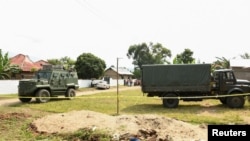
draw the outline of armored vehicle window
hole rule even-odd
[[[72,73],[71,71],[70,76],[71,77],[76,78],[77,76],[77,74],[76,73]]]
[[[68,78],[69,77],[68,73],[62,72],[60,75],[61,78]]]
[[[49,72],[39,72],[36,74],[36,78],[41,79],[49,79],[51,75],[51,73]]]
[[[53,76],[55,78],[57,78],[58,74],[56,73],[54,73]]]
[[[66,75],[62,73],[61,72],[60,77],[64,78],[65,76]]]

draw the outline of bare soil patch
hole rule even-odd
[[[73,111],[66,113],[54,114],[43,117],[33,121],[32,125],[37,132],[46,133],[68,133],[76,131],[80,129],[87,128],[94,130],[98,129],[103,130],[109,131],[111,135],[114,135],[117,139],[118,137],[127,136],[127,139],[132,137],[132,136],[136,135],[142,140],[150,140],[181,141],[203,141],[207,140],[207,125],[195,125],[191,124],[181,121],[177,120],[156,115],[149,114],[145,115],[126,115],[112,116],[96,112],[83,110],[84,111]]]
[[[31,115],[23,113],[19,113],[16,112],[12,113],[0,114],[0,120],[4,120],[15,119],[22,119],[31,117]]]

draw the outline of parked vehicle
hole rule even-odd
[[[97,89],[109,89],[110,87],[110,85],[106,82],[108,81],[101,81],[97,83],[96,86]]]
[[[51,97],[62,96],[64,96],[68,98],[68,99],[72,99],[76,94],[75,95],[75,90],[79,88],[78,81],[78,77],[76,72],[71,70],[64,70],[62,67],[58,66],[45,65],[44,67],[43,65],[43,69],[38,71],[33,79],[23,79],[19,81],[18,88],[18,92],[19,100],[22,102],[27,103],[25,102],[30,102],[32,98],[36,98],[36,101],[40,103],[44,103],[49,101]]]
[[[100,82],[104,80],[92,80],[91,83],[91,87],[96,87],[96,85]]]
[[[173,108],[177,107],[179,103],[179,100],[188,101],[201,101],[204,99],[218,99],[222,104],[226,104],[231,108],[242,108],[245,103],[245,98],[250,95],[250,82],[247,80],[236,80],[233,70],[229,69],[222,69],[211,72],[211,64],[181,64],[177,65],[142,65],[142,82],[141,86],[142,92],[147,94],[148,97],[159,96],[162,100],[164,107]]]

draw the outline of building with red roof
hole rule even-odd
[[[13,65],[18,65],[20,67],[21,71],[21,73],[15,76],[18,78],[30,78],[34,76],[34,72],[42,68],[42,65],[46,64],[50,64],[47,61],[41,60],[34,62],[32,61],[28,55],[19,54],[15,56],[10,58],[10,64]]]

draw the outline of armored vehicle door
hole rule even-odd
[[[60,72],[59,79],[59,88],[62,89],[66,89],[66,81],[67,77],[68,77],[66,72]]]
[[[59,84],[59,73],[53,72],[50,80],[50,85],[52,89],[57,88],[58,88]]]
[[[66,89],[66,82],[65,80],[67,76],[66,73],[58,71],[54,71],[51,78],[50,85],[52,89],[57,90],[62,90]]]

